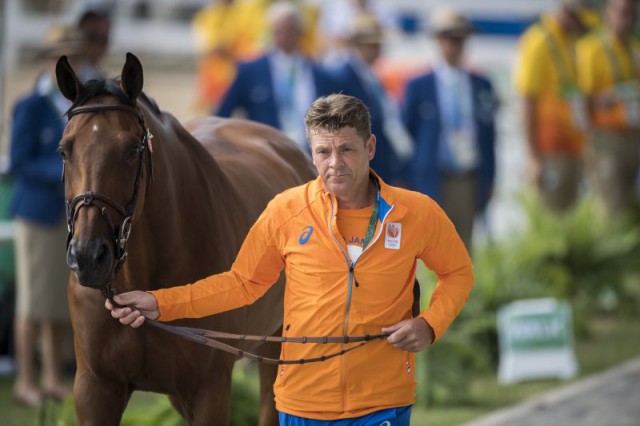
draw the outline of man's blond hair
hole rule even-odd
[[[305,126],[308,140],[314,131],[321,130],[332,132],[336,132],[344,128],[351,127],[355,129],[358,134],[365,142],[371,135],[371,121],[369,111],[363,102],[359,99],[355,97],[341,94],[333,94],[328,96],[318,98],[311,106],[307,112],[305,118]]]

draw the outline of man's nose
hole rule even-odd
[[[329,165],[332,167],[336,167],[341,165],[343,160],[342,161],[342,156],[339,152],[335,151],[333,151],[330,156],[329,159]]]

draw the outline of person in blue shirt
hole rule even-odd
[[[439,9],[432,16],[431,29],[442,57],[430,71],[408,82],[402,109],[405,126],[415,141],[415,152],[408,167],[407,179],[410,188],[426,194],[436,200],[451,219],[468,249],[471,250],[474,219],[484,211],[493,193],[495,173],[495,142],[496,138],[495,119],[496,99],[490,80],[465,68],[463,63],[465,42],[474,29],[462,15],[452,9]]]
[[[10,132],[10,173],[15,183],[9,210],[16,224],[17,283],[15,325],[17,372],[14,388],[14,398],[19,403],[30,406],[40,405],[45,396],[60,399],[70,391],[63,382],[62,365],[63,336],[69,330],[69,317],[67,301],[67,286],[69,273],[65,260],[65,241],[66,233],[64,187],[61,178],[63,167],[57,149],[67,120],[62,117],[71,104],[61,95],[56,85],[55,72],[56,59],[62,54],[76,59],[82,51],[81,33],[71,27],[53,27],[48,33],[43,54],[47,65],[37,80],[34,90],[15,104]],[[38,341],[42,346],[40,350],[42,365],[39,370],[35,364]],[[41,372],[41,381],[36,375]]]

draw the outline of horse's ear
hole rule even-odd
[[[121,74],[121,86],[124,92],[128,95],[130,99],[135,100],[139,96],[142,91],[143,83],[143,71],[141,63],[137,57],[129,51],[126,55],[126,61]]]
[[[71,101],[75,101],[83,88],[83,85],[70,65],[66,56],[61,56],[58,60],[56,66],[56,76],[57,84],[62,94]]]

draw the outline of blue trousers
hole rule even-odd
[[[280,426],[410,426],[411,406],[394,408],[377,411],[360,417],[336,420],[317,420],[300,417],[281,412],[279,412],[279,416]]]

